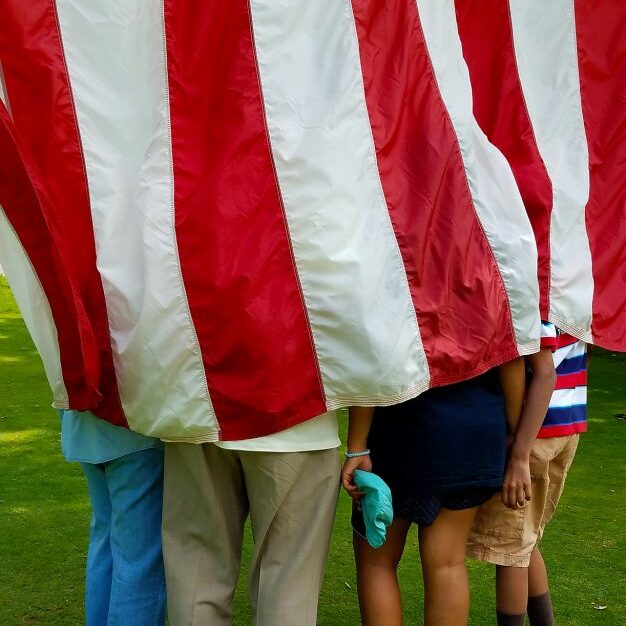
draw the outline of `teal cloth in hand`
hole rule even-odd
[[[393,513],[391,492],[388,486],[380,477],[373,473],[360,470],[355,470],[353,479],[354,483],[365,495],[360,501],[365,525],[367,542],[374,548],[382,547],[386,539],[386,528],[393,522]]]

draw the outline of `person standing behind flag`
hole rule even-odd
[[[79,462],[86,477],[92,511],[86,573],[85,598],[86,626],[163,626],[165,622],[166,591],[161,544],[162,501],[163,495],[163,447],[160,441],[108,423],[87,412],[64,410],[61,414],[62,425],[61,432],[62,453],[67,462]]]
[[[524,626],[526,613],[532,626],[553,626],[555,622],[545,564],[539,546],[546,525],[553,516],[578,445],[579,434],[587,430],[586,411],[587,384],[586,343],[562,332],[552,324],[543,322],[542,327],[542,346],[552,350],[557,379],[546,416],[530,451],[530,467],[532,479],[532,499],[523,509],[508,510],[496,498],[485,504],[478,512],[468,545],[468,556],[496,564],[496,584],[497,622],[499,626]]]
[[[338,425],[334,410],[274,434],[245,440],[199,444],[166,442],[165,447],[165,477],[163,523],[163,544],[167,579],[169,620],[172,626],[231,626],[233,617],[232,602],[240,568],[245,522],[250,516],[254,545],[248,579],[249,599],[255,626],[316,626],[318,603],[331,536],[339,489]]]
[[[535,436],[545,412],[554,382],[554,369],[549,351],[526,357],[536,373],[527,403],[522,408],[525,388],[524,359],[519,358],[467,381],[427,391],[413,400],[395,406],[377,409],[372,420],[372,410],[351,408],[348,438],[348,456],[341,475],[344,487],[353,498],[359,497],[352,478],[356,469],[374,471],[389,484],[393,496],[394,520],[387,532],[387,541],[381,548],[372,549],[362,537],[362,519],[357,510],[353,513],[354,541],[359,598],[363,625],[368,626],[399,626],[403,623],[402,606],[397,571],[411,524],[417,522],[424,586],[424,622],[426,626],[462,626],[467,623],[469,611],[469,590],[465,560],[466,543],[477,508],[501,489],[504,474],[505,498],[509,506],[522,505],[529,496],[530,482],[528,460],[505,464],[507,424],[519,420],[520,426],[513,447],[524,445],[524,440]]]

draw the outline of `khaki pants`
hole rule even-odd
[[[245,519],[250,515],[254,540],[254,548],[249,576],[249,596],[256,626],[315,626],[317,619],[317,605],[325,568],[339,489],[340,465],[337,449],[297,453],[233,451],[222,449],[213,444],[168,443],[165,447],[165,471],[163,529],[163,546],[167,584],[170,626],[224,626],[232,624],[232,599],[239,572]]]

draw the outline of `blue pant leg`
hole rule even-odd
[[[112,584],[108,626],[163,626],[165,618],[166,593],[161,538],[163,483],[163,451],[152,448],[129,454],[106,464],[106,473],[112,507],[111,528],[111,546],[113,562]]]
[[[110,541],[111,504],[103,465],[80,463],[86,477],[92,510],[89,545],[87,559],[85,595],[86,617],[86,626],[107,626],[108,619],[112,577],[112,559]]]

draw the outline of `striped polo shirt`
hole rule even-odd
[[[587,348],[586,343],[572,336],[562,332],[551,323],[542,322],[542,334],[541,347],[550,347],[553,351],[553,356],[557,377],[557,381],[544,422],[538,434],[538,438],[560,437],[587,431]]]

